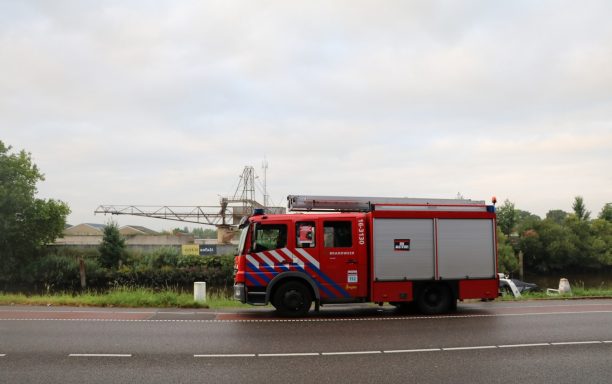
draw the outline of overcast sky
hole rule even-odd
[[[273,202],[284,205],[286,194],[432,197],[453,198],[459,193],[468,198],[487,201],[494,195],[541,216],[551,209],[570,210],[574,196],[581,194],[594,217],[612,196],[612,3],[607,1],[230,1],[53,1],[0,1],[0,139],[17,150],[28,150],[47,178],[39,187],[39,197],[61,199],[72,207],[69,223],[106,222],[110,218],[92,214],[99,204],[217,205],[220,195],[233,195],[244,165],[253,165],[260,174],[264,157],[269,162],[268,187]],[[177,227],[174,222],[121,216],[118,224],[141,224],[156,229]]]

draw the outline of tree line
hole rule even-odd
[[[59,200],[37,198],[37,183],[44,181],[44,176],[33,162],[30,154],[23,150],[15,152],[0,140],[0,291],[14,288],[33,289],[44,287],[71,289],[79,286],[79,264],[85,265],[89,282],[98,287],[120,284],[155,286],[170,286],[185,284],[196,279],[215,281],[225,285],[231,284],[232,262],[231,256],[215,260],[181,255],[177,249],[162,249],[147,253],[127,251],[116,226],[112,223],[106,226],[101,247],[91,250],[70,250],[48,246],[62,235],[70,209],[66,203]],[[497,209],[499,272],[514,273],[519,269],[519,254],[523,255],[525,270],[537,274],[573,270],[585,271],[612,270],[612,203],[606,204],[594,219],[586,209],[582,197],[576,196],[571,213],[556,209],[549,211],[544,218],[516,208],[508,199]],[[211,230],[194,229],[190,232],[199,237],[214,238],[216,234]],[[189,232],[188,228],[176,228],[174,233]]]
[[[604,204],[596,218],[592,219],[585,206],[583,197],[576,196],[572,205],[572,213],[557,209],[548,211],[544,218],[516,208],[514,204],[507,199],[497,211],[499,264],[501,272],[512,273],[517,271],[519,267],[518,254],[522,253],[525,270],[538,274],[547,274],[551,272],[566,272],[570,271],[591,272],[612,269],[612,203]]]
[[[165,247],[148,252],[128,250],[116,224],[112,222],[105,226],[102,244],[95,249],[72,249],[50,245],[63,233],[70,210],[67,204],[59,200],[37,198],[37,183],[44,181],[44,176],[33,162],[30,153],[23,150],[16,152],[0,140],[0,291],[48,291],[77,290],[81,288],[81,278],[83,274],[87,288],[103,289],[119,285],[165,288],[169,287],[188,288],[195,281],[208,281],[212,286],[226,287],[232,284],[233,260],[231,256],[208,258],[181,255],[180,249]],[[217,237],[214,231],[195,228],[189,233],[199,237]],[[183,233],[189,231],[177,229],[173,233]]]

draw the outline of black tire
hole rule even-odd
[[[307,315],[310,309],[312,303],[312,299],[310,291],[304,284],[296,281],[291,281],[284,283],[276,289],[272,302],[277,311],[281,316],[292,317],[299,317]]]
[[[431,315],[446,313],[451,310],[454,298],[449,288],[444,284],[428,284],[420,289],[416,300],[419,311],[424,314]]]

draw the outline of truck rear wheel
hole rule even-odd
[[[444,284],[429,284],[421,288],[416,301],[420,312],[424,314],[433,315],[449,312],[452,307],[453,296],[449,288]]]
[[[281,316],[296,317],[305,316],[308,312],[312,303],[312,298],[309,289],[302,283],[295,281],[291,281],[284,283],[275,291],[272,303]]]

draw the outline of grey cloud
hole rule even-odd
[[[611,10],[608,2],[537,2],[437,1],[433,2],[371,1],[311,2],[112,2],[33,1],[3,4],[0,19],[0,128],[7,143],[32,151],[48,178],[40,192],[73,204],[74,217],[84,221],[96,202],[193,203],[214,203],[220,194],[230,193],[244,164],[258,164],[265,155],[271,163],[271,189],[279,202],[286,193],[409,195],[454,196],[458,191],[479,199],[495,191],[540,214],[551,208],[568,208],[573,195],[581,193],[594,211],[607,202],[612,180],[604,175],[612,166],[612,102],[608,94],[612,86],[612,24],[606,19]],[[533,191],[555,191],[543,199]]]

